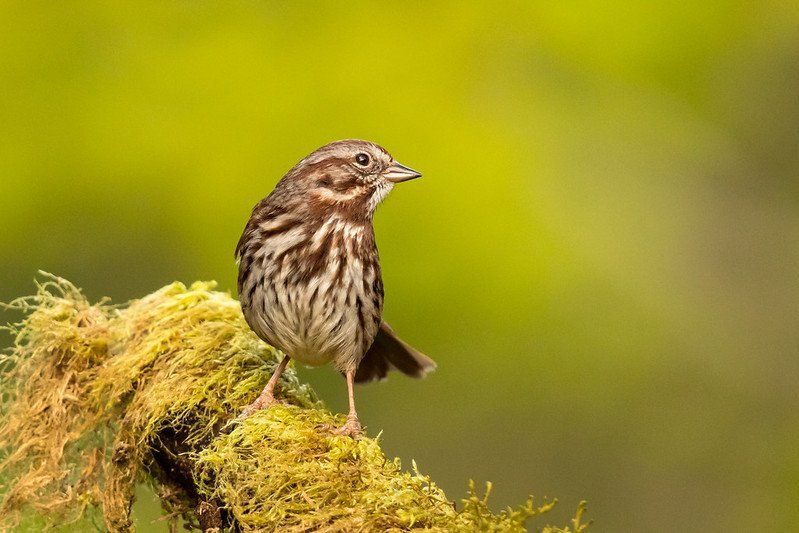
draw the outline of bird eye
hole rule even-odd
[[[370,158],[368,154],[364,153],[359,153],[355,156],[355,160],[357,164],[364,167],[368,165],[370,161]]]

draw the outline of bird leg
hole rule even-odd
[[[239,418],[243,419],[249,416],[258,410],[265,409],[279,402],[274,398],[274,390],[279,379],[286,367],[290,359],[290,355],[285,355],[275,370],[269,381],[257,399],[253,403],[243,410]]]
[[[355,370],[348,370],[346,373],[346,377],[348,389],[349,407],[349,412],[347,418],[347,422],[340,428],[335,431],[336,434],[349,436],[356,438],[360,436],[362,432],[362,427],[360,423],[355,409],[354,392],[354,380]]]

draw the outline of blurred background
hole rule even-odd
[[[375,217],[387,291],[386,318],[403,337],[439,361],[439,370],[423,383],[397,377],[359,390],[359,413],[373,434],[382,431],[386,450],[432,475],[454,500],[464,496],[468,479],[494,481],[493,507],[521,503],[528,493],[560,499],[551,521],[564,520],[585,497],[596,531],[683,531],[788,530],[794,527],[799,480],[799,8],[797,2],[509,2],[505,3],[253,2],[35,3],[13,1],[0,3],[0,301],[31,293],[38,268],[59,274],[82,286],[90,297],[126,301],[176,280],[215,279],[235,295],[234,247],[251,208],[299,158],[331,140],[353,137],[375,140],[425,177],[397,188]],[[345,382],[331,369],[300,370],[335,411],[346,407]],[[165,524],[149,525],[159,508],[146,494],[135,511],[145,531],[167,530]]]

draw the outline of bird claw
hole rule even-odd
[[[347,421],[342,427],[338,428],[333,431],[335,435],[349,436],[353,438],[357,438],[361,436],[363,432],[362,427],[357,417],[352,417],[348,416]]]
[[[238,417],[240,421],[250,416],[260,410],[267,409],[282,402],[278,400],[272,394],[266,395],[262,394],[251,404],[242,411]]]

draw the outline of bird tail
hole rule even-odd
[[[373,343],[360,362],[355,375],[355,382],[362,383],[384,379],[392,367],[411,377],[420,378],[436,368],[436,363],[430,358],[415,349],[400,339],[386,322],[382,320],[377,334]]]

